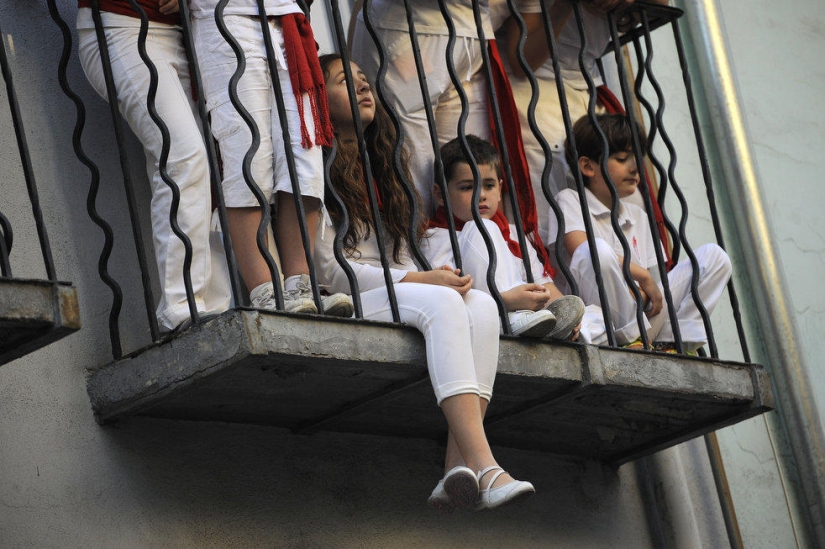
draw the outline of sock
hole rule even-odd
[[[284,292],[294,291],[298,289],[297,286],[301,279],[301,275],[294,275],[285,279],[284,284]]]

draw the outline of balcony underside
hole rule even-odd
[[[103,423],[131,415],[282,426],[299,433],[327,430],[394,436],[444,439],[447,425],[436,404],[427,374],[423,339],[416,330],[388,324],[236,310],[90,373],[88,390],[97,419]],[[488,413],[488,434],[491,444],[622,463],[769,410],[774,402],[768,378],[761,366],[578,345],[539,342],[503,337],[495,394]]]
[[[76,289],[68,283],[0,278],[0,365],[21,357],[64,337],[80,329],[80,317]]]

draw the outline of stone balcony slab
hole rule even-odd
[[[132,415],[177,419],[247,423],[285,427],[299,434],[327,430],[443,440],[447,425],[435,402],[426,367],[423,337],[413,329],[390,324],[238,309],[91,372],[87,386],[94,412],[101,424]],[[774,405],[769,381],[762,366],[698,358],[502,337],[496,390],[488,412],[488,433],[491,444],[621,463],[767,411]]]

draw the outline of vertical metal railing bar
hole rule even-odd
[[[229,0],[220,0],[216,6],[214,14],[218,31],[236,55],[237,67],[228,84],[228,89],[230,102],[247,125],[251,134],[251,141],[242,163],[242,172],[245,183],[260,205],[262,214],[256,237],[256,242],[258,249],[265,261],[275,290],[276,305],[279,310],[284,310],[284,301],[281,280],[279,270],[273,257],[269,251],[267,244],[266,228],[270,225],[271,211],[269,200],[258,186],[255,181],[251,171],[251,163],[260,145],[260,133],[256,123],[238,97],[238,84],[246,68],[246,61],[244,52],[240,45],[225,25],[224,16],[224,11]],[[265,38],[269,34],[264,32]],[[247,288],[250,292],[253,288]]]
[[[645,97],[642,91],[642,87],[647,69],[642,54],[641,44],[636,36],[633,41],[638,67],[639,67],[635,82],[635,93],[639,103],[647,111],[651,128],[648,134],[648,157],[659,174],[659,186],[656,198],[662,215],[662,219],[673,243],[671,255],[674,264],[678,262],[681,245],[678,235],[678,230],[669,219],[665,211],[665,199],[669,182],[668,173],[657,156],[653,151],[652,145],[659,130],[659,126],[653,106]],[[657,97],[662,101],[661,91],[657,91]],[[668,138],[665,143],[671,143]],[[669,150],[673,147],[669,145]]]
[[[344,239],[350,224],[349,214],[343,201],[331,183],[330,174],[330,167],[337,154],[337,140],[333,140],[332,145],[324,161],[324,170],[325,192],[329,192],[330,194],[337,203],[341,213],[341,223],[337,230],[336,235],[334,240],[333,251],[335,258],[347,277],[351,290],[351,298],[354,306],[355,318],[363,319],[363,311],[358,282],[357,277],[343,253]],[[338,0],[329,0],[335,2]]]
[[[557,220],[558,232],[555,238],[554,253],[558,267],[567,281],[570,290],[574,295],[579,293],[578,285],[564,259],[564,247],[563,240],[565,232],[565,223],[562,212],[550,188],[550,178],[553,162],[553,158],[550,146],[536,122],[535,113],[539,95],[539,88],[537,79],[534,72],[527,62],[523,49],[527,38],[525,22],[516,8],[513,0],[507,0],[512,14],[519,28],[519,39],[516,51],[516,55],[520,66],[531,85],[531,97],[527,112],[528,123],[533,134],[540,145],[545,157],[545,161],[541,176],[541,185],[542,191]],[[560,69],[556,51],[556,43],[546,3],[542,3],[541,7],[550,56],[554,65],[554,74],[559,74]],[[560,103],[564,105],[563,113],[567,116],[564,121],[567,131],[571,128],[569,112],[566,108],[566,95],[562,84],[559,89]],[[571,143],[575,142],[570,133],[568,133]],[[561,81],[559,76],[557,84]]]
[[[677,20],[671,22],[679,61],[682,72],[684,85],[701,167],[716,240],[720,247],[725,249],[724,238],[721,227],[720,217],[717,208],[708,159],[697,111],[696,103],[683,42]],[[738,299],[732,278],[727,284],[727,288],[744,360],[750,364],[751,359]]]
[[[611,318],[609,301],[601,274],[600,261],[587,199],[586,190],[578,161],[578,156],[565,96],[563,97],[563,83],[560,72],[556,72],[557,88],[560,92],[561,106],[567,132],[569,145],[573,150],[574,166],[570,166],[574,173],[585,230],[598,289],[608,343],[611,347],[617,345]],[[606,138],[596,120],[595,111],[597,95],[594,82],[584,62],[584,53],[587,47],[587,38],[580,3],[576,1],[571,3],[581,43],[578,58],[580,71],[586,83],[589,95],[588,108],[588,116],[595,129],[600,136],[603,145],[602,172],[606,175],[606,163],[609,152]],[[641,295],[630,279],[629,285],[637,301],[637,310],[640,309]],[[608,184],[614,204],[618,198],[615,188],[608,176],[604,178]],[[614,229],[616,231],[615,210],[610,214]],[[648,346],[645,331],[641,330],[643,343]],[[627,241],[620,235],[623,249],[627,249]],[[558,64],[554,62],[554,71],[560,71]],[[625,271],[625,277],[629,279],[629,273]],[[629,256],[625,252],[625,262]],[[629,265],[622,270],[628,271]]]
[[[243,306],[246,300],[241,289],[240,277],[230,233],[217,153],[211,131],[211,125],[205,101],[201,73],[198,63],[197,52],[195,51],[191,28],[188,2],[180,2],[181,24],[184,44],[189,60],[190,75],[195,93],[209,167],[211,188],[216,198],[218,215],[221,227],[222,239],[227,262],[232,299],[235,306]]]
[[[193,251],[191,241],[178,224],[177,217],[180,201],[180,190],[177,184],[168,173],[167,166],[170,147],[170,135],[167,126],[158,113],[156,107],[155,99],[157,95],[158,81],[157,69],[146,51],[146,43],[149,21],[145,12],[135,0],[128,0],[130,5],[139,15],[141,22],[137,45],[139,54],[149,72],[150,80],[147,101],[147,110],[150,117],[160,132],[162,141],[161,146],[161,152],[158,163],[158,169],[162,180],[169,188],[172,193],[172,199],[169,216],[170,226],[173,232],[181,241],[184,247],[183,275],[185,292],[190,315],[193,323],[199,323],[199,317],[195,301],[191,278],[191,267]]]
[[[293,191],[292,196],[296,209],[303,248],[308,268],[313,296],[319,313],[323,314],[323,305],[312,256],[312,246],[307,225],[305,209],[293,153],[291,146],[291,137],[289,133],[289,128],[276,59],[264,3],[264,0],[257,0],[258,11],[262,34],[267,55],[267,60],[277,108],[282,134],[288,171]],[[320,146],[316,142],[315,146]]]
[[[121,310],[123,297],[121,288],[108,272],[108,264],[114,244],[113,229],[97,211],[96,204],[100,182],[99,168],[84,152],[81,139],[86,119],[85,106],[80,98],[69,85],[67,77],[67,68],[72,48],[72,38],[70,29],[61,16],[56,5],[56,0],[47,0],[50,15],[61,31],[63,38],[63,47],[58,66],[58,81],[64,93],[75,105],[76,113],[76,121],[72,137],[72,142],[75,153],[81,163],[89,169],[91,178],[86,204],[87,212],[94,223],[103,231],[104,243],[98,262],[98,272],[101,279],[111,290],[113,299],[109,314],[109,329],[113,358],[116,360],[122,357],[119,327],[117,320]]]
[[[374,180],[358,104],[354,81],[351,69],[350,58],[347,48],[342,48],[340,53],[350,106],[350,112],[356,134],[363,170],[364,183],[369,199],[375,237],[380,253],[380,259],[394,323],[400,322],[400,315],[389,263],[386,251],[381,214],[378,203],[376,186]],[[338,4],[338,0],[332,0],[333,12],[333,20],[337,38],[340,43],[345,43],[344,33]],[[364,6],[364,12],[371,7],[371,1],[367,0]]]
[[[652,69],[653,48],[650,36],[650,24],[648,12],[643,8],[641,12],[646,48],[648,53],[645,63],[650,82],[658,97],[660,106],[657,110],[655,119],[659,127],[663,142],[665,143],[671,156],[671,161],[668,168],[668,174],[674,191],[681,205],[683,213],[679,229],[679,235],[691,263],[692,272],[691,285],[692,298],[702,319],[704,326],[709,348],[713,357],[718,357],[718,352],[709,314],[701,298],[699,291],[699,283],[700,275],[698,261],[687,239],[686,232],[686,226],[689,210],[687,201],[676,179],[675,169],[677,161],[677,154],[664,125],[663,114],[665,107],[664,95]],[[682,346],[677,342],[680,352]],[[680,332],[674,329],[674,335]]]
[[[502,118],[495,86],[487,40],[483,28],[478,2],[473,2],[473,11],[479,40],[479,44],[482,60],[482,67],[485,73],[488,97],[493,117],[495,134],[499,144],[501,165],[503,169],[509,197],[512,205],[512,213],[520,248],[522,251],[523,261],[527,282],[533,283],[535,279],[527,250],[528,243],[525,237],[523,220],[510,161],[510,152],[504,135]],[[513,151],[514,155],[519,152]]]
[[[380,40],[372,23],[370,12],[366,7],[362,10],[365,27],[376,47],[379,57],[379,68],[376,76],[375,87],[376,94],[390,118],[396,132],[396,140],[393,153],[394,170],[399,180],[403,182],[405,192],[413,210],[410,222],[408,238],[411,249],[415,258],[424,270],[430,270],[431,266],[428,260],[424,257],[419,244],[417,227],[422,221],[422,214],[420,201],[416,199],[413,182],[411,182],[408,175],[402,167],[403,161],[405,132],[392,101],[389,101],[384,88],[384,81],[388,65],[385,45]],[[412,48],[417,65],[419,82],[422,87],[425,104],[429,103],[429,97],[426,91],[426,83],[420,70],[421,57],[414,26],[410,15],[409,6],[405,4],[408,9],[407,14]],[[435,154],[436,161],[435,172],[435,180],[443,179],[443,167],[440,167],[440,156]],[[435,135],[435,127],[431,108],[425,109],[430,127],[431,135]],[[455,243],[454,252],[458,249]],[[353,17],[358,16],[354,12]]]
[[[495,282],[495,273],[497,265],[497,259],[491,238],[482,220],[478,206],[481,188],[481,178],[478,165],[469,147],[466,137],[466,121],[469,115],[469,103],[467,95],[457,74],[453,60],[456,37],[456,30],[452,17],[447,8],[446,0],[438,0],[440,10],[448,30],[448,45],[446,51],[446,63],[451,81],[459,97],[462,106],[457,125],[457,137],[465,157],[470,160],[470,166],[474,181],[474,187],[472,197],[472,216],[479,229],[488,251],[489,261],[487,276],[488,289],[496,302],[502,328],[504,334],[510,335],[512,332],[506,307]],[[478,26],[477,5],[477,0],[473,0],[473,7]],[[445,203],[449,203],[449,195],[445,191],[444,196]]]
[[[12,248],[13,242],[13,231],[9,220],[0,212],[0,274],[3,277],[12,277],[11,267],[9,259],[9,254]]]
[[[39,240],[41,252],[48,280],[53,282],[57,281],[53,258],[39,201],[39,197],[29,150],[14,84],[10,65],[7,55],[5,41],[5,36],[0,28],[0,66],[5,83],[8,96],[8,100],[13,123],[24,176],[29,196],[33,216]]]
[[[134,186],[131,176],[131,172],[129,160],[126,154],[123,124],[118,108],[117,91],[115,85],[107,41],[100,13],[100,0],[90,0],[91,8],[107,92],[107,99],[118,149],[119,157],[129,212],[131,225],[136,251],[143,289],[144,301],[152,340],[156,342],[159,338],[159,330],[158,321],[154,309],[154,299],[148,269],[146,250],[141,231],[141,226]]]
[[[668,228],[672,225],[666,215],[664,207],[665,190],[669,181],[673,184],[674,192],[679,199],[682,210],[681,226],[682,230],[686,222],[687,205],[681,192],[676,186],[675,175],[676,151],[667,135],[661,116],[664,108],[664,99],[661,89],[651,71],[651,62],[653,53],[652,46],[648,41],[645,58],[641,55],[641,44],[635,38],[634,45],[637,57],[638,71],[635,80],[635,97],[648,113],[650,128],[647,151],[648,156],[660,175],[659,205]],[[654,213],[647,174],[643,168],[644,164],[638,164],[641,180],[638,191],[642,196],[654,246],[660,278],[665,289],[664,296],[667,303],[667,315],[673,331],[676,348],[679,353],[683,352],[682,341],[678,323],[678,319],[669,290],[669,279],[667,278],[666,257],[659,244],[661,240]],[[658,133],[660,133],[670,157],[667,173],[653,150],[653,145]],[[655,110],[642,92],[642,86],[646,74],[657,95],[658,106]],[[625,65],[620,65],[619,70],[621,78],[625,78]],[[685,235],[683,229],[675,240],[680,243]],[[645,27],[648,40],[649,38],[649,28]],[[698,281],[698,270],[694,274]],[[637,129],[642,127],[634,122]],[[637,159],[642,156],[640,149]]]

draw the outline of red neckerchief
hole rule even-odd
[[[490,57],[492,78],[496,93],[504,137],[509,155],[510,167],[516,189],[518,206],[525,235],[537,252],[538,256],[544,267],[544,276],[555,277],[555,272],[550,263],[549,257],[538,231],[538,218],[536,208],[536,202],[532,186],[529,167],[526,158],[519,118],[519,112],[514,100],[511,86],[497,47],[495,40],[487,41]],[[500,152],[502,148],[498,141],[496,133],[492,101],[489,101],[489,114],[492,131],[492,142]],[[507,229],[509,235],[509,225],[502,213]],[[506,192],[506,180],[501,191]]]
[[[309,149],[313,144],[306,127],[303,105],[303,93],[308,94],[315,128],[315,146],[331,146],[334,133],[330,119],[324,78],[317,55],[317,45],[309,22],[302,12],[280,16],[280,20],[284,38],[284,47],[287,65],[301,121],[302,146]]]
[[[669,235],[665,227],[663,216],[657,200],[653,199],[651,202],[659,236],[664,246],[666,257],[666,269],[669,270],[674,266],[671,256],[671,248],[669,244]],[[622,104],[616,96],[606,86],[602,85],[597,87],[597,97],[598,101],[605,109],[607,113],[614,114],[626,114]],[[654,187],[645,165],[645,177],[651,197],[655,197],[656,195]]]
[[[497,210],[495,214],[491,220],[496,224],[505,240],[511,253],[521,259],[522,255],[519,243],[511,239],[510,234],[510,225],[508,220],[501,210]],[[436,211],[434,216],[428,221],[428,228],[439,228],[448,229],[446,211],[443,206],[439,206]],[[456,231],[461,231],[466,223],[453,215],[453,219]]]

